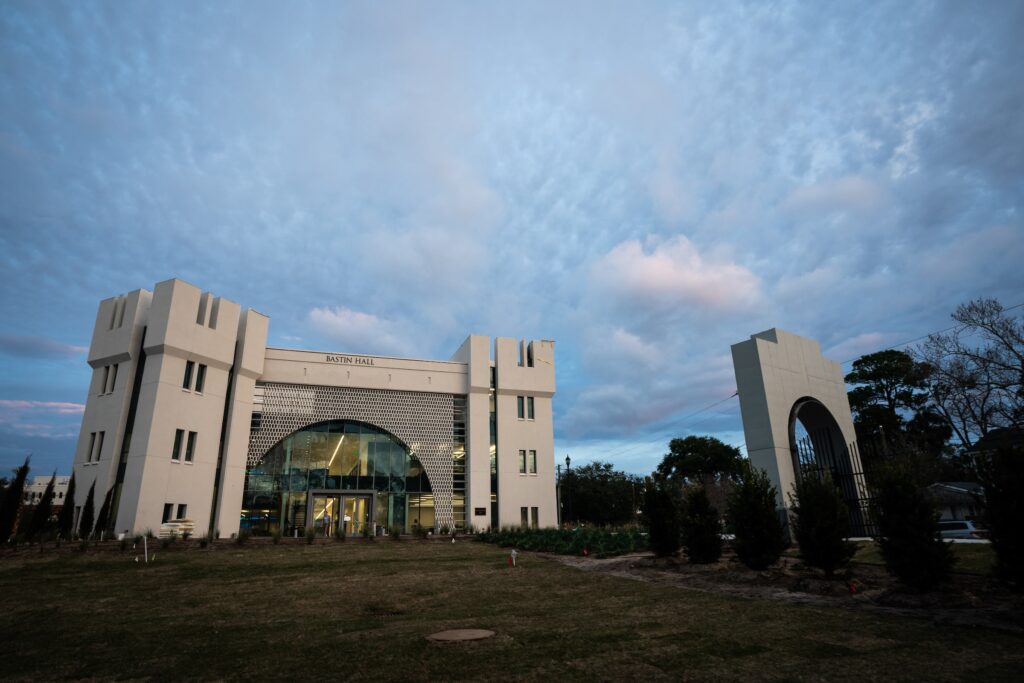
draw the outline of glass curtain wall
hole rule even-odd
[[[433,497],[430,482],[419,460],[410,454],[404,445],[388,433],[364,423],[339,420],[311,425],[291,434],[273,447],[259,463],[247,469],[240,527],[258,535],[279,532],[284,535],[301,535],[314,520],[307,520],[307,496],[311,490],[372,491],[374,496],[374,527],[378,534],[397,526],[408,534],[415,518],[424,527],[433,528]]]

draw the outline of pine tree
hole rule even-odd
[[[0,544],[6,543],[13,532],[21,504],[25,482],[30,468],[29,464],[31,456],[30,454],[15,472],[15,479],[7,488],[0,506]]]
[[[95,480],[89,490],[84,504],[79,522],[78,532],[80,537],[87,540],[91,535],[94,524],[94,500]]]
[[[55,471],[45,490],[41,500],[36,506],[26,531],[26,536],[27,540],[32,541],[39,535],[45,531],[50,519],[52,508],[52,503],[54,496],[56,474]]]
[[[96,533],[99,535],[106,531],[108,527],[108,520],[110,509],[112,493],[112,488],[107,491],[97,517],[95,528]]]
[[[73,472],[64,499],[62,508],[58,517],[58,536],[69,541],[73,532],[74,514],[75,492],[75,478]]]

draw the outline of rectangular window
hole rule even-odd
[[[172,453],[172,460],[180,460],[182,443],[184,436],[184,430],[178,428],[175,433],[174,447]]]
[[[173,503],[165,503],[162,516],[162,523],[166,523],[170,521],[173,510]]]
[[[535,410],[534,397],[530,396],[531,397],[527,397],[527,418],[531,420],[535,420]]]
[[[537,474],[537,454],[536,450],[529,450],[529,474]]]
[[[520,474],[526,474],[527,471],[526,452],[525,450],[519,450],[519,470]]]
[[[100,431],[98,434],[95,456],[94,460],[98,462],[100,459],[104,441],[105,431]]]
[[[183,383],[182,388],[186,389],[190,389],[192,384],[192,378],[194,366],[194,361],[186,361]]]
[[[87,463],[92,461],[93,454],[95,446],[96,432],[91,432],[89,446],[87,454]]]
[[[101,395],[107,393],[107,388],[109,377],[110,370],[110,366],[104,366],[102,384],[100,393]]]
[[[118,369],[119,364],[113,364],[111,372],[108,393],[112,393],[115,387]]]
[[[198,393],[202,393],[204,388],[207,366],[204,364],[199,364],[197,370],[195,385],[195,391]]]
[[[192,462],[194,456],[197,433],[190,431],[188,434],[185,456],[185,462]]]
[[[517,417],[520,419],[524,419],[525,415],[524,402],[524,396],[517,396]]]
[[[531,507],[531,524],[532,528],[539,528],[539,507]]]
[[[177,515],[176,519],[182,520],[186,517],[187,509],[187,504],[178,504],[177,509]],[[533,509],[536,510],[536,508]]]
[[[521,507],[521,528],[527,528],[529,523],[528,511],[528,507]]]

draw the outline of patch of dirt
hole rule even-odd
[[[1024,634],[1024,596],[1009,593],[990,578],[956,573],[943,588],[927,593],[915,593],[902,588],[881,566],[855,563],[829,580],[821,573],[806,567],[796,558],[784,557],[775,565],[763,571],[747,569],[728,551],[718,563],[704,565],[692,564],[681,558],[657,558],[649,551],[610,558],[540,554],[560,563],[582,570],[702,592],[820,606],[840,607],[877,613],[929,619],[936,623],[977,626]]]

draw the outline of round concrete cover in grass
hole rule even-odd
[[[435,633],[427,636],[428,639],[437,642],[453,642],[477,640],[488,638],[495,635],[494,631],[483,629],[452,629]]]

